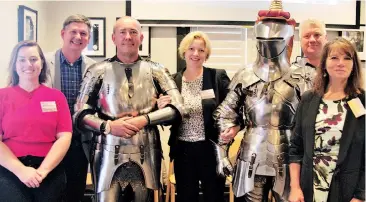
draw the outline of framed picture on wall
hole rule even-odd
[[[151,58],[150,57],[150,27],[146,26],[142,26],[142,33],[144,37],[144,38],[141,45],[140,44],[139,51],[139,55],[142,56]]]
[[[18,9],[18,41],[28,40],[32,40],[37,41],[38,33],[38,13],[37,11],[27,7],[23,5],[20,5]]]
[[[365,27],[363,26],[361,26],[359,30],[346,31],[342,31],[341,34],[341,36],[345,38],[351,42],[355,47],[358,53],[360,60],[365,61],[365,40],[364,41],[365,35]]]
[[[144,58],[150,58],[150,54],[151,48],[150,44],[151,40],[150,36],[151,28],[148,26],[141,25],[142,29],[142,33],[144,37],[143,42],[140,44],[139,49],[139,55]],[[117,20],[121,17],[117,17],[116,20]],[[117,50],[116,48],[116,52],[117,54]]]
[[[89,43],[83,51],[84,54],[90,57],[105,57],[106,55],[106,18],[102,17],[89,17],[89,19],[91,23],[91,27],[90,38]]]

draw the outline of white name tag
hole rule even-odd
[[[213,89],[207,89],[209,90],[205,90],[201,91],[201,98],[202,100],[207,99],[215,98],[215,95]]]
[[[361,116],[366,114],[366,111],[364,107],[359,98],[355,98],[353,99],[349,101],[348,100],[348,105],[355,116],[357,118]]]
[[[45,102],[40,102],[41,106],[42,112],[57,112],[57,106],[55,101],[43,101]]]

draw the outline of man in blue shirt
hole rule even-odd
[[[63,44],[62,48],[52,53],[46,54],[46,59],[49,70],[47,85],[48,85],[61,90],[66,96],[71,114],[74,114],[74,106],[80,87],[84,73],[87,67],[95,63],[95,61],[81,54],[84,48],[88,45],[90,37],[91,23],[87,17],[78,14],[69,16],[64,22],[61,32],[61,36],[63,40]],[[73,136],[70,148],[63,161],[66,173],[67,180],[66,197],[66,202],[80,202],[82,199],[84,194],[86,183],[86,178],[88,167],[88,161],[83,150],[81,136],[76,130],[73,130]]]

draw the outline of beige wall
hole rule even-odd
[[[177,44],[176,46],[177,41],[176,32],[177,32],[175,27],[152,27],[151,34],[151,60],[158,62],[162,64],[169,69],[170,73],[175,73],[177,68]]]
[[[360,17],[360,24],[365,24],[365,17],[366,3],[364,0],[359,1],[361,2]]]
[[[3,41],[0,50],[0,87],[4,87],[6,85],[8,76],[7,71],[8,64],[10,59],[11,51],[12,49],[18,41],[18,5],[23,5],[38,11],[38,25],[39,23],[38,32],[38,40],[41,46],[45,46],[47,43],[46,36],[46,32],[48,23],[46,22],[47,16],[47,11],[46,4],[42,2],[38,1],[0,1],[0,19],[3,19],[1,27],[0,38]]]

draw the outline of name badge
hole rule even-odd
[[[209,90],[205,90],[201,91],[201,97],[202,101],[204,99],[208,99],[215,98],[215,95],[213,89],[207,89]]]
[[[366,114],[366,111],[364,107],[359,98],[355,98],[353,99],[349,101],[348,100],[348,105],[355,116],[357,118],[361,116]]]
[[[42,112],[57,112],[57,106],[55,101],[42,101],[44,102],[40,102],[41,106]]]

